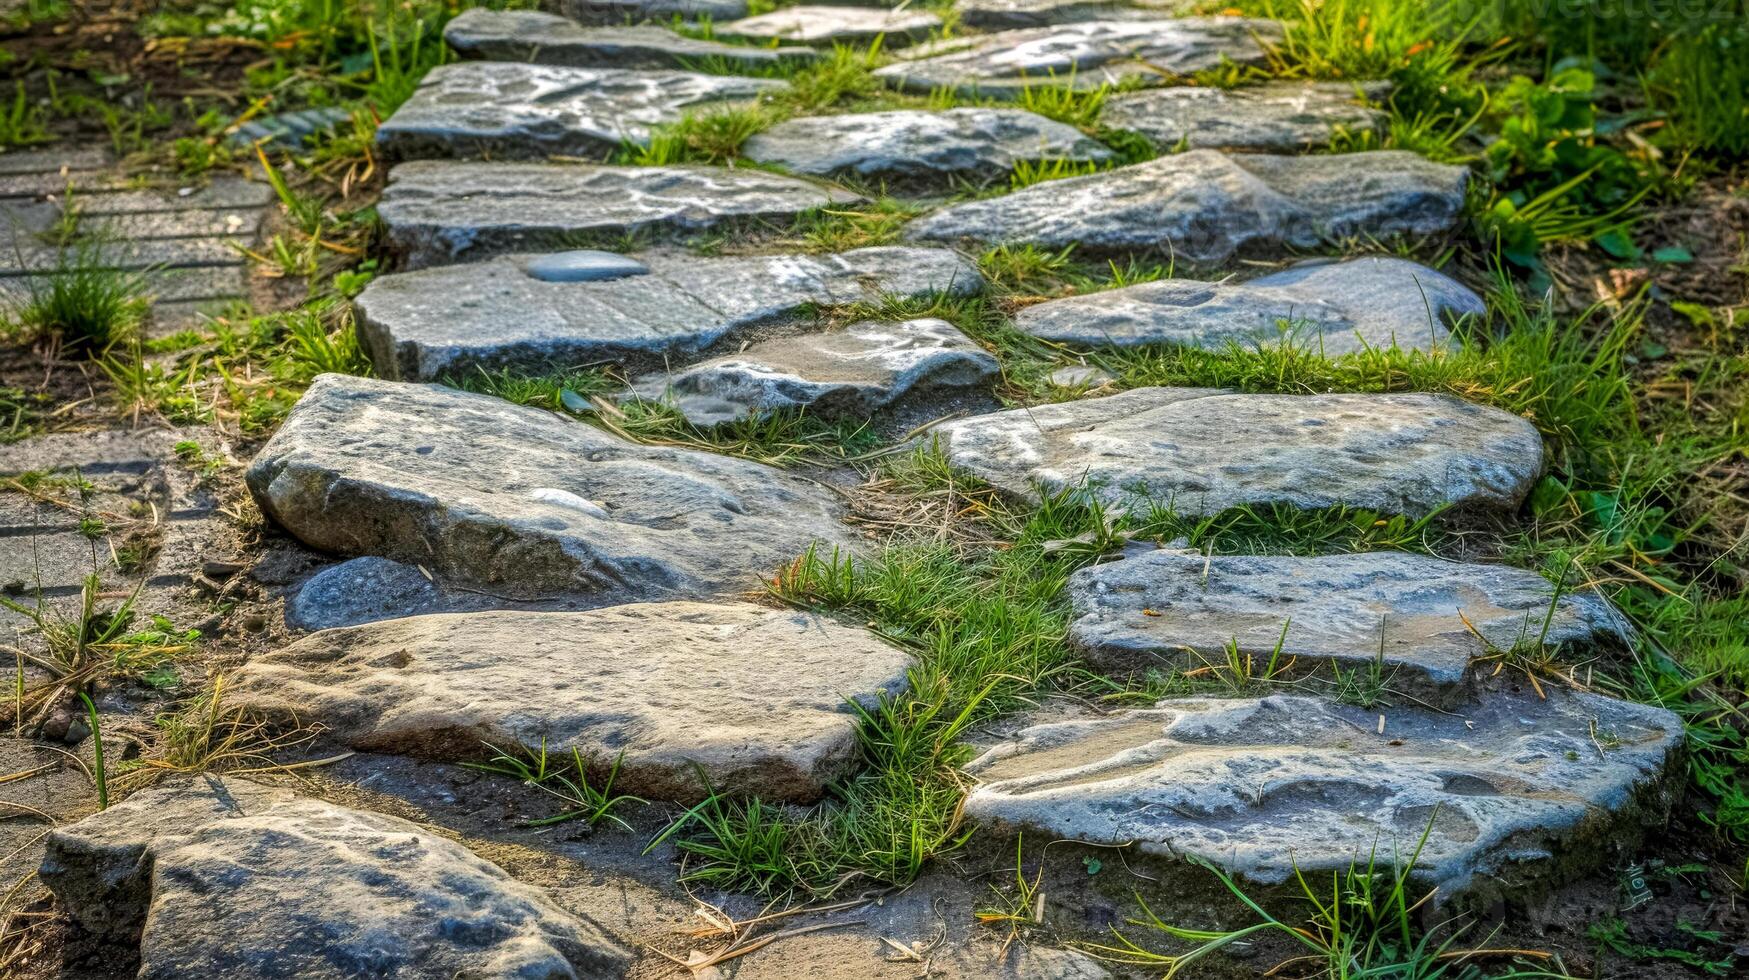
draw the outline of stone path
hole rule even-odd
[[[1228,90],[1213,88],[1165,88],[1123,93],[1110,97],[1102,107],[1101,120],[1106,127],[1140,132],[1161,149],[1188,148],[1280,153],[1290,153],[1328,146],[1337,135],[1381,134],[1387,114],[1364,103],[1385,96],[1388,86],[1358,86],[1346,83],[1295,83],[1287,82]]]
[[[711,61],[755,70],[777,66],[785,62],[805,62],[818,57],[814,49],[803,47],[753,47],[697,40],[656,25],[584,27],[562,17],[531,11],[497,11],[474,7],[453,18],[445,28],[445,41],[462,56],[502,61],[525,61],[569,67],[644,69],[685,69]]]
[[[880,37],[883,47],[896,48],[926,37],[942,25],[941,17],[927,11],[845,6],[813,6],[804,5],[783,8],[769,13],[733,21],[714,29],[716,37],[761,43],[792,42],[814,45],[854,44],[871,42]]]

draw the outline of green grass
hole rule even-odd
[[[114,268],[109,246],[99,240],[89,239],[59,248],[56,266],[43,274],[27,278],[7,296],[4,324],[9,333],[22,338],[54,341],[65,349],[97,357],[136,336],[147,314],[146,284],[142,273]]]
[[[722,107],[701,112],[685,114],[678,122],[655,128],[647,146],[629,142],[620,152],[617,162],[634,165],[657,166],[687,163],[726,164],[737,159],[741,145],[749,138],[777,121],[778,116],[772,108],[758,104],[744,106]]]

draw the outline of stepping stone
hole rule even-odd
[[[1464,167],[1436,164],[1406,150],[1308,156],[1227,155],[1211,150],[1194,150],[1091,175],[1043,182],[1006,195],[946,207],[908,223],[903,234],[911,240],[967,240],[1057,248],[1073,245],[1090,252],[1152,250],[1203,266],[1222,263],[1243,247],[1308,247],[1342,239],[1429,235],[1451,229],[1457,221],[1464,203],[1467,172]]]
[[[620,976],[632,965],[633,953],[554,903],[541,889],[522,883],[463,846],[396,817],[356,810],[243,780],[207,775],[140,792],[81,821],[51,830],[39,876],[79,924],[105,941],[138,945],[141,980],[240,980],[273,977],[345,980],[362,976],[514,978]]]
[[[987,30],[1031,28],[1090,21],[1158,20],[1188,11],[1196,5],[1190,0],[1144,0],[1127,4],[1121,0],[960,0],[955,6],[961,26]]]
[[[526,158],[553,155],[607,157],[629,143],[648,145],[655,126],[679,121],[687,113],[749,102],[786,86],[778,81],[684,72],[570,68],[510,62],[464,62],[432,68],[410,99],[379,127],[375,141],[390,160],[438,157]]]
[[[572,20],[583,23],[618,24],[649,20],[667,23],[677,17],[688,22],[701,20],[726,21],[747,16],[748,0],[559,0],[555,5],[561,13]]]
[[[1265,55],[1259,40],[1279,39],[1283,33],[1277,21],[1216,17],[1137,21],[1099,21],[949,38],[908,49],[900,60],[873,73],[899,89],[927,94],[944,88],[967,97],[1013,98],[1028,86],[1062,86],[1089,92],[1105,85],[1160,85],[1169,83],[1169,75],[1187,75],[1220,67],[1227,61],[1243,65],[1264,63]]]
[[[1428,834],[1415,868],[1447,898],[1467,890],[1506,894],[1548,872],[1577,872],[1615,853],[1594,843],[1629,836],[1635,824],[1658,825],[1667,807],[1655,789],[1676,759],[1685,734],[1679,717],[1664,709],[1552,688],[1545,702],[1529,692],[1494,692],[1460,715],[1417,709],[1366,710],[1300,696],[1235,699],[1187,698],[1097,719],[1035,726],[985,753],[966,769],[981,782],[964,804],[968,818],[1002,830],[1100,845],[1125,845],[1157,858],[1198,858],[1255,883],[1284,884],[1294,874],[1345,871],[1352,861],[1408,862],[1424,833]],[[1207,881],[1201,869],[1179,864],[1193,882]]]
[[[757,170],[708,167],[623,167],[577,164],[414,161],[394,167],[378,210],[392,248],[404,256],[409,269],[475,259],[504,252],[574,244],[579,236],[621,237],[642,233],[702,232],[732,222],[789,221],[802,212],[823,206],[857,204],[863,199],[841,188]]]
[[[581,755],[598,781],[619,761],[614,790],[653,799],[695,803],[713,791],[787,802],[812,802],[856,764],[858,720],[847,699],[866,707],[905,690],[909,656],[868,633],[803,612],[777,611],[745,603],[666,602],[627,605],[582,612],[485,612],[420,616],[316,633],[273,653],[255,657],[237,673],[229,696],[269,717],[321,723],[329,736],[357,748],[463,762],[488,754],[482,742],[504,749]]]
[[[759,42],[793,42],[812,45],[861,44],[883,37],[883,48],[892,48],[925,38],[942,24],[941,17],[924,10],[875,8],[847,6],[804,6],[782,8],[772,12],[734,21],[714,29],[717,37]]]
[[[1168,279],[1049,301],[1022,309],[1014,316],[1017,328],[1040,339],[1086,347],[1173,344],[1219,350],[1235,343],[1243,347],[1287,342],[1334,357],[1371,348],[1436,349],[1448,340],[1447,318],[1485,316],[1487,306],[1473,291],[1438,272],[1400,258],[1366,257],[1342,262],[1312,262],[1245,282],[1207,282],[1185,279]]]
[[[1189,551],[1157,550],[1076,571],[1067,586],[1076,619],[1069,630],[1070,641],[1096,668],[1113,673],[1189,669],[1224,661],[1231,643],[1240,654],[1266,664],[1279,647],[1282,664],[1296,659],[1295,674],[1335,667],[1363,678],[1376,662],[1387,691],[1449,709],[1464,697],[1469,661],[1494,651],[1628,642],[1627,621],[1593,590],[1556,597],[1552,584],[1535,572],[1506,566],[1463,563],[1404,553],[1329,555],[1315,557],[1209,556]]]
[[[538,372],[578,365],[609,363],[634,372],[694,360],[714,345],[730,343],[751,328],[802,315],[808,307],[879,301],[883,298],[977,293],[984,283],[972,262],[949,250],[875,246],[839,254],[713,257],[658,252],[643,256],[647,274],[593,282],[556,282],[537,268],[552,256],[507,256],[475,264],[384,276],[372,281],[355,302],[359,334],[380,376],[406,380],[432,380],[506,368]]]
[[[1228,90],[1190,87],[1164,88],[1117,94],[1107,99],[1101,108],[1100,125],[1143,134],[1159,149],[1200,148],[1253,152],[1292,153],[1329,146],[1338,133],[1381,133],[1388,115],[1363,103],[1366,97],[1355,83],[1318,83],[1276,82],[1255,87]]]
[[[1000,373],[1000,362],[951,324],[940,319],[919,319],[895,323],[872,321],[857,322],[837,331],[763,341],[730,356],[714,359],[674,374],[656,374],[638,381],[632,394],[653,401],[670,400],[690,422],[705,427],[797,408],[816,418],[862,420],[897,405],[962,396],[987,387]]]
[[[1111,151],[1075,128],[1020,109],[958,108],[940,111],[908,110],[790,119],[753,136],[741,147],[743,157],[758,162],[779,164],[792,173],[820,176],[854,175],[861,178],[906,181],[937,181],[951,176],[984,179],[1005,177],[1019,162],[1063,159],[1078,162],[1101,162],[1111,159]]]
[[[757,588],[764,577],[818,543],[825,549],[849,547],[838,498],[819,484],[764,465],[702,451],[637,445],[584,423],[487,396],[438,387],[324,374],[311,386],[246,472],[246,481],[263,513],[311,548],[346,555],[374,555],[421,565],[442,580],[510,600],[570,596],[598,605],[656,599],[705,597]]]
[[[1516,508],[1542,471],[1543,446],[1535,427],[1521,417],[1449,396],[1422,394],[1238,394],[1217,389],[1142,388],[1110,396],[995,413],[939,425],[920,438],[935,439],[951,464],[1020,499],[1039,499],[1039,486],[1051,492],[1085,481],[1100,499],[1116,505],[1132,504],[1138,495],[1174,507],[1181,516],[1212,515],[1233,507],[1277,504],[1307,509],[1349,507],[1420,516],[1444,505],[1490,508]]]
[[[563,17],[533,11],[493,10],[475,7],[464,11],[446,24],[443,37],[463,57],[499,61],[531,62],[569,67],[639,69],[695,68],[712,65],[747,71],[758,71],[817,58],[819,53],[808,47],[767,48],[725,44],[686,37],[668,28],[656,25],[585,27]]]

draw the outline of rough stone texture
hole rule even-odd
[[[1284,504],[1302,508],[1348,506],[1420,516],[1443,504],[1495,507],[1517,507],[1542,470],[1542,442],[1533,425],[1519,417],[1448,396],[1421,394],[1237,394],[1216,389],[1142,388],[1111,396],[1002,412],[943,424],[920,438],[937,441],[951,463],[1018,497],[1036,498],[1038,485],[1053,490],[1085,480],[1103,500],[1122,503],[1138,493],[1173,505],[1181,514],[1207,515],[1240,505]]]
[[[785,62],[813,60],[818,53],[807,47],[764,48],[688,38],[668,28],[655,25],[584,27],[563,17],[531,11],[491,10],[477,7],[463,11],[446,25],[444,35],[448,44],[464,57],[501,61],[523,61],[574,67],[638,69],[692,68],[708,60],[750,69],[766,68]]]
[[[1111,151],[1075,128],[1020,109],[958,108],[941,111],[909,110],[790,119],[753,136],[742,147],[743,156],[753,161],[780,164],[793,173],[823,176],[851,174],[865,178],[925,180],[954,176],[989,178],[1006,176],[1019,162],[1044,160],[1103,161],[1111,159]]]
[[[1381,131],[1387,114],[1366,106],[1354,83],[1314,83],[1282,82],[1238,89],[1175,87],[1116,94],[1105,101],[1100,118],[1101,126],[1140,132],[1163,151],[1180,147],[1287,153],[1328,146],[1339,130],[1354,134]]]
[[[490,608],[496,603],[489,597],[446,590],[414,566],[378,557],[367,556],[348,560],[323,569],[304,582],[285,604],[285,622],[294,629],[316,631],[426,613]]]
[[[566,593],[606,604],[655,598],[683,598],[744,591],[818,541],[828,548],[849,546],[835,497],[813,482],[762,465],[706,452],[634,445],[587,424],[486,396],[420,385],[324,374],[312,385],[250,467],[245,478],[263,512],[312,548],[349,555],[374,555],[420,564],[442,579],[513,599]]]
[[[878,246],[834,255],[707,257],[662,253],[643,256],[649,274],[601,282],[553,284],[526,274],[529,257],[511,256],[471,265],[387,276],[373,281],[357,300],[359,331],[381,377],[425,380],[503,366],[534,369],[608,362],[638,370],[687,361],[742,331],[792,315],[805,304],[836,305],[893,297],[975,293],[983,283],[974,265],[952,251]]]
[[[962,26],[986,30],[1030,28],[1089,21],[1155,20],[1189,11],[1194,5],[1193,0],[1144,0],[1128,3],[1117,0],[960,0],[955,6]]]
[[[85,928],[122,942],[140,925],[140,980],[238,980],[244,978],[466,977],[496,980],[622,976],[632,955],[593,926],[563,910],[537,888],[523,884],[462,846],[398,818],[351,809],[245,781],[206,776],[140,792],[78,823],[51,830],[40,877]]]
[[[411,98],[378,128],[376,141],[386,156],[395,160],[431,157],[527,158],[554,155],[609,157],[627,142],[648,145],[654,126],[678,121],[685,114],[727,104],[744,103],[784,87],[784,82],[685,72],[571,68],[511,62],[466,62],[438,66],[429,72]]]
[[[688,420],[699,425],[713,425],[785,409],[805,409],[809,415],[826,419],[864,419],[901,402],[956,394],[988,384],[1001,372],[998,360],[951,324],[935,318],[898,322],[863,321],[837,331],[763,341],[731,356],[714,359],[673,374],[656,374],[641,380],[632,388],[636,396],[652,400],[670,399]]]
[[[708,18],[718,23],[746,16],[748,5],[746,0],[555,0],[559,11],[572,20],[583,23],[618,24],[647,20],[668,22],[677,16],[686,22]]]
[[[843,189],[757,170],[704,167],[625,167],[563,164],[414,161],[395,167],[378,209],[392,247],[403,254],[411,268],[476,259],[505,251],[537,249],[582,234],[620,236],[648,231],[670,233],[706,230],[731,221],[788,221],[801,212],[820,206],[854,204],[862,199]]]
[[[772,12],[734,21],[714,29],[718,37],[762,42],[785,41],[816,45],[861,44],[883,36],[883,48],[891,48],[926,37],[942,23],[940,17],[925,10],[913,9],[900,10],[849,6],[803,6],[780,8]]]
[[[952,205],[907,224],[904,236],[916,240],[974,240],[1061,248],[1073,244],[1086,251],[1154,250],[1199,264],[1218,264],[1246,246],[1314,246],[1321,241],[1439,233],[1454,226],[1463,205],[1467,173],[1463,167],[1435,164],[1405,150],[1307,156],[1226,155],[1213,150],[1194,150],[1096,174],[1039,183],[1004,196]]]
[[[1409,860],[1423,831],[1429,834],[1415,867],[1448,897],[1467,888],[1508,889],[1526,884],[1542,872],[1592,867],[1613,851],[1596,845],[1631,821],[1683,742],[1683,723],[1668,710],[1555,688],[1544,702],[1531,693],[1494,693],[1461,715],[1404,708],[1381,713],[1293,695],[1231,700],[1191,698],[1098,719],[1035,726],[984,754],[967,769],[983,783],[966,800],[967,817],[1050,839],[1133,845],[1144,854],[1197,857],[1255,882],[1282,883],[1294,873],[1340,870],[1376,851],[1384,863]]]
[[[1539,644],[1590,646],[1606,639],[1625,643],[1629,625],[1595,590],[1564,594],[1557,603],[1552,584],[1536,572],[1505,566],[1454,562],[1399,552],[1304,557],[1210,556],[1188,551],[1158,550],[1079,570],[1071,578],[1068,591],[1076,618],[1069,632],[1071,643],[1101,670],[1131,672],[1159,666],[1176,669],[1223,661],[1230,642],[1240,653],[1267,660],[1277,648],[1304,673],[1337,664],[1346,671],[1381,660],[1387,690],[1447,707],[1463,696],[1469,660],[1489,652]]]
[[[1448,340],[1447,318],[1485,315],[1485,303],[1474,292],[1437,271],[1397,258],[1365,257],[1337,263],[1313,262],[1245,282],[1208,282],[1185,279],[1169,279],[1049,301],[1020,310],[1014,319],[1018,329],[1046,340],[1084,346],[1112,345],[1120,347],[1164,343],[1219,349],[1236,342],[1242,346],[1288,342],[1333,356],[1371,348],[1433,349]]]
[[[1088,91],[1110,84],[1166,85],[1170,73],[1182,75],[1218,68],[1226,61],[1242,64],[1260,64],[1265,57],[1258,39],[1280,38],[1281,26],[1274,21],[1218,17],[1136,21],[1101,21],[955,37],[911,48],[899,61],[876,70],[875,74],[900,89],[924,93],[946,88],[965,96],[1012,97],[1027,86],[1060,85]]]
[[[600,779],[621,759],[613,789],[649,798],[693,803],[713,790],[783,801],[812,802],[856,760],[856,716],[845,699],[871,705],[878,694],[894,695],[904,690],[909,656],[869,634],[803,612],[777,611],[742,603],[667,602],[628,605],[582,612],[485,612],[420,616],[313,634],[277,652],[254,658],[236,674],[231,696],[271,717],[292,716],[324,725],[330,735],[356,748],[451,760],[478,759],[484,742],[503,748],[581,755]]]

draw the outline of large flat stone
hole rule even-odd
[[[1052,491],[1086,481],[1101,498],[1119,504],[1139,495],[1170,504],[1182,515],[1208,515],[1238,506],[1280,504],[1303,508],[1346,506],[1420,516],[1442,505],[1516,508],[1542,470],[1542,441],[1533,425],[1519,417],[1449,396],[1422,394],[1238,394],[1215,389],[1143,388],[1111,396],[1009,411],[946,423],[921,438],[938,440],[950,463],[1014,495],[1035,499],[1040,486]]]
[[[568,18],[581,23],[618,24],[650,20],[667,23],[677,17],[684,21],[707,19],[722,22],[745,16],[748,9],[747,0],[556,0],[555,6]]]
[[[291,791],[207,774],[141,792],[77,823],[50,832],[40,877],[82,926],[114,941],[128,941],[139,928],[140,980],[259,980],[290,977],[337,980],[365,977],[476,977],[485,980],[622,976],[633,960],[629,951],[532,888],[458,844],[401,819],[295,796]]]
[[[1229,643],[1242,655],[1266,664],[1280,650],[1280,662],[1303,674],[1332,666],[1365,675],[1376,661],[1387,692],[1448,708],[1465,695],[1469,663],[1489,652],[1567,646],[1580,648],[1627,640],[1628,622],[1595,590],[1555,596],[1554,586],[1537,573],[1507,566],[1454,562],[1400,552],[1313,556],[1212,556],[1176,550],[1157,550],[1082,569],[1071,577],[1068,591],[1075,614],[1069,640],[1092,664],[1106,671],[1135,672],[1153,668],[1180,669],[1225,662]]]
[[[1195,5],[1193,0],[1144,0],[1126,3],[1121,0],[959,0],[955,5],[962,26],[986,30],[998,30],[1041,27],[1089,21],[1156,20],[1187,12]]]
[[[787,221],[812,208],[855,203],[862,199],[840,188],[758,170],[705,167],[627,167],[569,164],[414,161],[395,167],[378,209],[390,242],[412,268],[475,259],[504,252],[568,246],[579,236],[622,236],[648,232],[670,234],[707,230],[730,222]]]
[[[792,42],[814,45],[859,44],[883,37],[883,48],[897,47],[926,37],[943,23],[938,15],[925,10],[823,5],[803,5],[784,8],[731,22],[715,28],[715,36],[759,42]]]
[[[1473,291],[1438,272],[1404,259],[1365,257],[1337,263],[1308,263],[1245,282],[1208,282],[1186,279],[1168,279],[1049,301],[1019,310],[1014,319],[1018,329],[1042,339],[1079,346],[1166,344],[1222,349],[1235,343],[1245,347],[1289,343],[1335,356],[1372,348],[1432,350],[1448,341],[1448,318],[1485,315],[1485,303]]]
[[[714,359],[677,372],[656,374],[640,380],[632,390],[640,398],[671,401],[693,424],[712,425],[796,408],[823,419],[865,419],[900,405],[963,395],[988,386],[1001,371],[997,359],[947,321],[920,319],[901,322],[863,321],[836,331],[762,341],[727,357]]]
[[[445,26],[444,37],[448,44],[464,57],[501,61],[522,61],[570,67],[640,69],[694,68],[711,64],[749,70],[767,69],[785,62],[809,61],[818,56],[812,48],[793,46],[774,48],[732,45],[689,38],[661,25],[586,27],[564,17],[532,11],[494,10],[477,7],[463,11]]]
[[[986,179],[1006,176],[1020,161],[1063,160],[1100,162],[1111,158],[1111,151],[1075,128],[1020,109],[958,108],[940,111],[909,110],[790,119],[753,136],[742,146],[742,155],[753,161],[779,164],[791,172],[819,176],[854,175],[861,178],[923,181],[954,177]]]
[[[907,224],[904,235],[912,240],[969,240],[1060,248],[1071,244],[1089,252],[1155,251],[1197,264],[1218,264],[1245,247],[1305,247],[1357,237],[1372,239],[1440,233],[1454,227],[1463,207],[1467,174],[1463,167],[1436,164],[1405,150],[1310,156],[1227,155],[1211,150],[1193,150],[1096,174],[1039,183],[1007,195],[952,205]]]
[[[981,289],[982,279],[972,263],[948,250],[876,246],[835,255],[704,257],[658,252],[643,257],[649,273],[597,282],[550,282],[527,274],[532,257],[511,255],[476,264],[387,276],[374,280],[357,300],[359,331],[381,377],[422,380],[507,367],[531,370],[606,362],[637,370],[687,361],[753,327],[796,315],[804,306],[875,302],[886,296],[964,295]]]
[[[726,105],[743,104],[785,87],[778,81],[684,72],[570,68],[511,62],[461,62],[432,68],[411,98],[377,129],[376,143],[390,160],[428,157],[480,157],[508,159],[554,155],[608,157],[627,143],[648,145],[653,127],[679,121],[685,114]]]
[[[1224,17],[1147,20],[1094,21],[1047,27],[954,37],[911,48],[895,63],[876,70],[875,74],[900,89],[922,93],[948,89],[965,96],[1013,97],[1028,86],[1065,86],[1088,91],[1107,85],[1167,85],[1171,75],[1186,75],[1220,67],[1223,63],[1261,64],[1265,52],[1259,41],[1281,37],[1281,26],[1273,21]]]
[[[438,387],[324,374],[312,385],[250,467],[245,478],[263,512],[291,534],[317,549],[348,555],[375,555],[424,566],[444,580],[514,599],[570,594],[601,605],[658,598],[689,598],[745,592],[818,541],[828,548],[849,546],[836,498],[818,484],[763,465],[706,452],[635,445],[584,423],[489,397]]]
[[[1187,87],[1152,89],[1113,95],[1102,104],[1100,125],[1142,133],[1159,149],[1197,148],[1280,153],[1292,153],[1328,146],[1340,131],[1355,135],[1382,130],[1387,114],[1367,106],[1355,83],[1276,82],[1251,88],[1230,89]]]
[[[504,749],[581,755],[599,781],[624,754],[613,789],[649,798],[694,803],[713,790],[792,802],[812,802],[857,759],[857,718],[845,699],[868,705],[905,689],[909,656],[869,634],[804,612],[778,611],[743,603],[670,602],[627,605],[582,612],[484,612],[417,616],[316,633],[278,651],[254,657],[236,674],[230,697],[266,714],[322,724],[329,735],[355,748],[461,761],[482,757],[482,741]]]
[[[1098,719],[1036,726],[993,748],[967,768],[982,784],[969,795],[964,812],[974,821],[1047,839],[1124,846],[1162,858],[1195,857],[1257,883],[1282,884],[1294,874],[1342,871],[1376,853],[1382,866],[1410,860],[1424,832],[1428,836],[1414,867],[1447,897],[1470,888],[1496,893],[1528,885],[1541,875],[1584,872],[1615,853],[1613,844],[1634,822],[1661,823],[1665,806],[1655,790],[1685,738],[1681,719],[1667,710],[1554,688],[1543,701],[1527,689],[1521,693],[1494,692],[1460,715],[1416,709],[1365,710],[1295,695],[1233,700],[1189,698]]]

